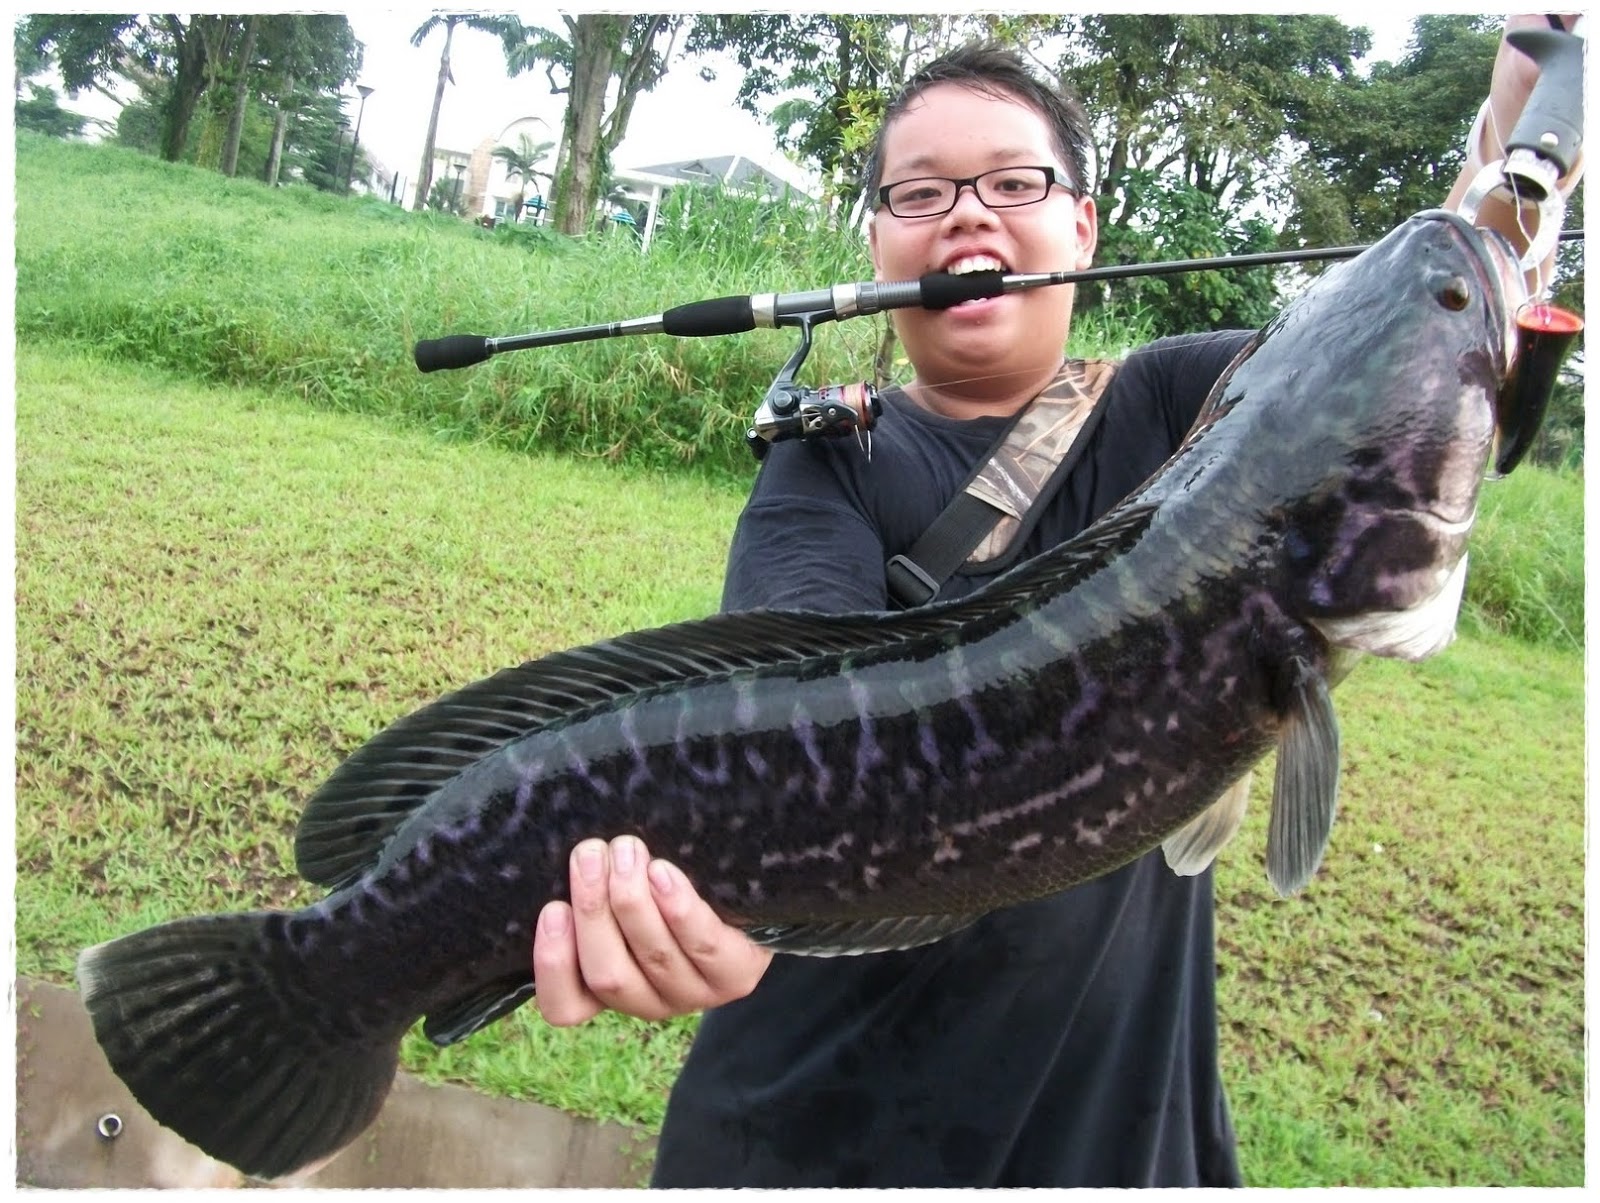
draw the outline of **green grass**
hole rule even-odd
[[[290,836],[305,796],[347,752],[384,724],[446,690],[554,648],[715,610],[722,562],[741,494],[694,481],[453,444],[247,392],[205,389],[146,372],[24,350],[19,359],[17,789],[19,971],[65,980],[81,947],[177,915],[260,904],[298,905],[316,896],[294,878]],[[679,1057],[688,1035],[682,1024],[661,1030],[615,1017],[573,1034],[538,1029],[535,1044],[508,1024],[441,1058],[412,1058],[416,1068],[450,1072],[504,1093],[531,1094],[591,1115],[653,1123],[663,1106],[662,1056]],[[525,1079],[519,1064],[537,1056],[547,1069]]]
[[[1585,640],[1584,597],[1583,477],[1580,473],[1543,471],[1525,466],[1502,480],[1486,482],[1480,494],[1479,514],[1472,534],[1468,599],[1471,630],[1506,633],[1533,642],[1581,652]]]
[[[491,232],[449,216],[407,213],[378,200],[336,197],[299,186],[277,189],[109,146],[76,144],[22,133],[16,154],[16,326],[19,338],[72,342],[115,359],[171,369],[193,379],[283,390],[337,411],[381,414],[432,432],[524,450],[556,450],[603,461],[698,472],[747,485],[755,469],[741,436],[773,377],[800,341],[795,330],[760,330],[718,339],[633,336],[504,353],[467,370],[420,374],[411,359],[416,341],[460,332],[500,336],[642,318],[685,303],[732,294],[804,290],[872,278],[865,240],[805,206],[771,208],[736,198],[700,199],[681,221],[669,209],[648,255],[626,231],[579,241],[508,229]],[[799,378],[812,386],[868,377],[887,319],[880,315],[823,325]],[[1083,322],[1082,353],[1137,340],[1126,315],[1116,336],[1105,334],[1111,317]]]
[[[334,410],[383,413],[428,430],[520,449],[551,449],[653,467],[688,466],[746,482],[754,470],[741,438],[746,421],[796,340],[792,331],[758,331],[717,340],[639,336],[504,354],[472,369],[422,375],[411,361],[415,341],[455,333],[507,335],[648,316],[675,305],[728,293],[813,287],[862,276],[867,261],[861,240],[813,234],[802,240],[811,262],[773,253],[781,238],[755,239],[739,226],[723,233],[692,226],[682,247],[667,236],[646,256],[627,233],[581,241],[503,237],[448,216],[411,214],[379,201],[329,196],[299,185],[277,190],[109,146],[89,146],[24,135],[17,138],[17,329],[20,337],[70,340],[118,359],[169,368],[196,379],[289,391]],[[806,375],[816,382],[869,358],[878,332],[865,318],[820,338]],[[724,246],[719,258],[706,255],[707,241]]]
[[[1275,902],[1262,870],[1271,768],[1258,771],[1252,818],[1218,865],[1220,998],[1225,1068],[1248,1180],[1283,1185],[1573,1185],[1584,1181],[1584,875],[1583,682],[1581,656],[1502,639],[1466,639],[1421,667],[1369,661],[1335,695],[1344,740],[1340,815],[1324,866],[1302,896]]]
[[[293,875],[290,836],[302,799],[346,753],[384,723],[447,689],[544,650],[712,610],[741,490],[677,477],[472,446],[250,390],[200,387],[158,372],[22,344],[18,364],[17,575],[17,969],[64,982],[80,947],[179,914],[310,900]],[[1367,662],[1336,697],[1345,735],[1341,815],[1324,868],[1299,898],[1273,900],[1262,871],[1269,767],[1262,770],[1248,828],[1222,858],[1218,878],[1223,1059],[1247,1180],[1256,1184],[1579,1184],[1583,1179],[1583,677],[1579,654],[1482,635],[1419,667]],[[408,1037],[409,1069],[653,1128],[695,1021],[652,1026],[612,1017],[573,1031],[553,1031],[528,1010],[444,1052]]]

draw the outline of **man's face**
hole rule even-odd
[[[902,219],[879,207],[870,226],[870,242],[877,279],[899,281],[973,264],[1015,273],[1077,270],[1090,266],[1097,235],[1094,203],[1055,186],[1041,203],[991,211],[968,186],[959,192],[954,209],[941,216]],[[981,393],[985,382],[1028,384],[1059,366],[1070,322],[1072,286],[1055,286],[1017,292],[938,311],[903,309],[894,312],[895,326],[921,383]],[[971,177],[1003,166],[1053,166],[1059,179],[1071,179],[1053,146],[1047,119],[1022,101],[949,83],[931,86],[888,127],[883,145],[883,184],[924,176]]]

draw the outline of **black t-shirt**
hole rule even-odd
[[[1218,1073],[1212,874],[1180,879],[1156,852],[1104,877],[1043,900],[1000,911],[933,945],[901,952],[826,959],[778,955],[751,996],[707,1013],[671,1097],[654,1167],[655,1186],[1033,1186],[1238,1185],[1235,1142]],[[898,390],[887,390],[868,458],[853,439],[777,444],[767,457],[733,540],[723,607],[842,611],[886,609],[885,560],[907,550],[957,492],[1006,424],[1004,418],[947,419],[918,408]],[[1024,546],[1030,556],[1071,537],[1144,482],[1182,441],[1212,384],[1251,335],[1230,332],[1162,340],[1129,355],[1110,385],[1103,415]],[[969,593],[987,579],[956,575],[941,590],[942,599]]]

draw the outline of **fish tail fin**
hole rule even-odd
[[[97,1038],[113,1070],[153,1118],[211,1155],[261,1179],[281,1177],[333,1155],[375,1120],[395,1075],[402,1027],[369,1034],[353,1030],[347,1012],[334,1016],[313,1000],[306,982],[306,960],[291,944],[292,915],[259,911],[179,920],[86,949],[79,957],[76,977]]]

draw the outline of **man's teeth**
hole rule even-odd
[[[1005,271],[1004,264],[999,260],[991,256],[972,256],[955,261],[944,269],[949,274],[965,274],[982,271]]]

